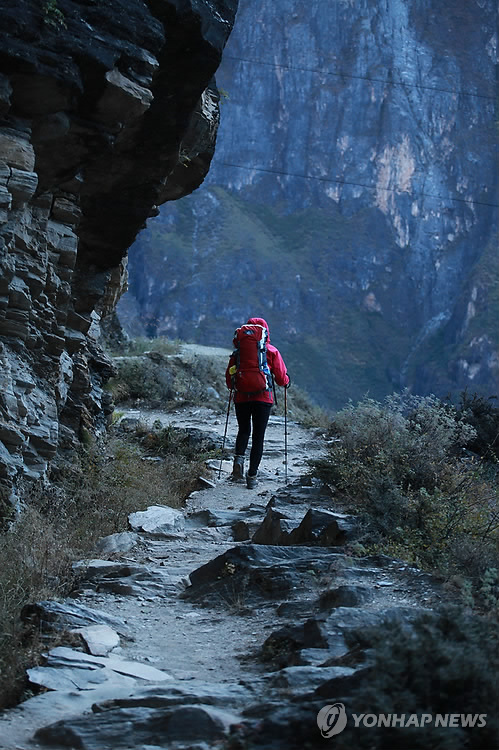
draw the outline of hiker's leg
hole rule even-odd
[[[234,481],[243,481],[244,477],[244,456],[235,454],[233,462],[233,466],[231,478]]]
[[[235,406],[236,416],[238,424],[238,432],[236,440],[235,454],[239,456],[243,456],[246,450],[251,432],[251,403],[236,403]]]
[[[264,438],[266,429],[270,414],[271,405],[260,402],[252,402],[252,414],[253,430],[252,445],[250,455],[249,475],[256,475],[263,453]]]

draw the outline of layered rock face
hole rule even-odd
[[[101,389],[112,368],[94,340],[101,317],[114,306],[125,282],[124,257],[139,230],[162,202],[188,194],[204,180],[213,154],[219,118],[219,96],[213,77],[234,20],[238,0],[148,0],[114,0],[108,3],[22,0],[15,4],[0,0],[0,310],[0,497],[5,503],[18,476],[42,477],[59,444],[72,443],[83,427],[102,427],[111,408],[110,397]]]
[[[490,395],[498,386],[497,287],[497,4],[492,0],[322,0],[280,0],[262,5],[243,0],[218,79],[230,97],[224,102],[220,145],[208,181],[196,195],[166,209],[139,238],[130,255],[131,287],[142,317],[150,321],[149,330],[228,346],[233,328],[249,314],[267,315],[277,343],[289,361],[299,381],[326,404],[340,407],[349,397],[378,396],[405,386],[417,392],[455,393],[466,387]],[[162,256],[167,261],[168,277],[156,273]]]

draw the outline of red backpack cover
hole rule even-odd
[[[248,394],[256,394],[270,389],[272,385],[270,372],[267,362],[267,345],[268,331],[264,326],[253,324],[246,324],[237,329],[234,336],[233,343],[235,348],[233,354],[235,358],[235,364],[230,371],[234,390]]]

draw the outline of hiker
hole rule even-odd
[[[226,373],[226,381],[228,388],[234,391],[234,400],[238,427],[232,476],[233,481],[243,480],[244,476],[244,457],[251,433],[253,431],[248,472],[246,476],[247,489],[253,489],[257,484],[257,474],[263,451],[264,438],[271,408],[274,402],[272,375],[277,385],[288,388],[290,381],[285,364],[280,353],[270,342],[268,323],[262,318],[248,318],[247,323],[236,330],[233,341],[235,349],[230,358]]]

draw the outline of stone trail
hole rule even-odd
[[[229,481],[230,462],[224,460],[222,478],[218,482],[218,462],[211,462],[212,472],[207,488],[192,493],[182,512],[161,506],[161,498],[151,498],[150,510],[130,515],[131,530],[100,540],[95,558],[75,564],[81,582],[75,596],[62,602],[39,602],[24,613],[41,627],[71,629],[71,642],[50,650],[43,665],[29,670],[30,683],[46,690],[0,716],[0,750],[78,748],[87,750],[182,748],[199,749],[229,747],[251,732],[255,747],[296,747],[323,742],[316,724],[317,711],[369,674],[365,658],[350,659],[347,667],[341,659],[351,653],[348,635],[385,619],[406,620],[438,601],[439,593],[429,577],[402,563],[382,556],[354,558],[344,546],[356,536],[356,519],[333,511],[331,496],[306,476],[306,459],[318,453],[313,433],[291,423],[289,438],[289,482],[283,483],[283,419],[271,417],[259,485],[254,491]],[[225,420],[205,407],[166,415],[159,412],[127,413],[122,420],[130,426],[136,420],[200,428],[220,440]],[[300,733],[290,732],[290,716],[301,717]],[[231,420],[227,445],[233,446],[236,424]]]

